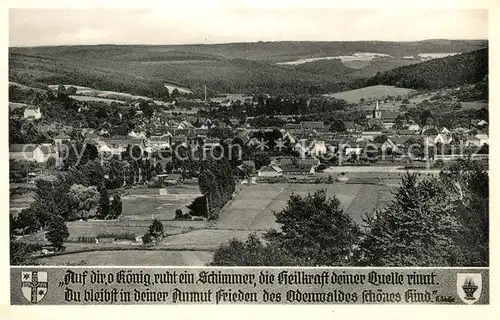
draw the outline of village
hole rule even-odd
[[[109,135],[105,122],[100,129],[86,128],[76,128],[55,123],[37,125],[41,132],[53,132],[58,133],[51,137],[52,143],[30,144],[9,144],[9,159],[20,161],[26,160],[41,164],[47,162],[51,158],[60,159],[59,151],[64,142],[75,142],[68,133],[76,134],[85,145],[95,146],[100,157],[107,158],[120,155],[132,147],[138,147],[147,154],[151,155],[169,151],[170,158],[161,158],[163,167],[171,158],[172,151],[184,147],[192,150],[201,147],[206,152],[223,145],[240,147],[233,156],[241,156],[243,148],[254,153],[269,153],[271,161],[263,166],[255,168],[257,177],[266,177],[301,174],[314,174],[332,166],[344,165],[355,166],[393,166],[408,165],[413,162],[424,161],[432,167],[437,160],[450,160],[460,156],[465,156],[464,149],[474,149],[474,154],[480,153],[487,154],[482,147],[488,145],[487,120],[470,119],[470,126],[454,128],[430,124],[422,126],[415,121],[401,120],[403,112],[394,111],[394,101],[376,100],[372,104],[372,110],[366,112],[366,121],[359,123],[352,121],[341,122],[335,129],[321,121],[306,121],[294,122],[296,117],[288,115],[276,116],[284,125],[257,127],[251,124],[252,116],[244,119],[232,117],[225,121],[197,115],[156,111],[151,118],[144,117],[140,108],[136,106],[136,114],[139,119],[134,129],[130,130],[126,136]],[[252,97],[233,94],[218,98],[211,99],[211,104],[228,107],[237,102],[252,103]],[[21,121],[36,123],[42,122],[43,116],[39,107],[25,106]],[[427,146],[426,150],[434,146],[439,146],[429,153],[415,148],[410,156],[410,145],[419,143]],[[11,108],[21,108],[16,104],[11,102]],[[452,152],[447,146],[456,146]],[[367,160],[367,155],[376,155]],[[268,141],[271,135],[275,141]]]

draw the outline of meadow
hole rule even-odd
[[[220,218],[215,224],[216,227],[227,229],[266,230],[270,228],[279,228],[279,226],[275,221],[275,217],[273,213],[282,210],[286,205],[288,200],[292,194],[297,194],[301,196],[306,196],[320,189],[325,189],[328,197],[336,196],[339,200],[342,208],[353,217],[356,222],[361,222],[361,215],[366,212],[370,212],[381,207],[390,197],[390,193],[391,187],[376,185],[348,184],[337,183],[335,184],[264,184],[250,185],[237,196],[221,214]],[[352,206],[353,204],[367,198],[373,199],[371,201],[364,201],[364,206]]]
[[[226,207],[221,213],[218,220],[208,223],[207,228],[202,228],[186,233],[182,233],[165,238],[158,246],[163,248],[180,249],[215,250],[220,244],[225,243],[234,238],[244,241],[250,233],[261,234],[270,229],[279,229],[280,225],[276,221],[274,213],[283,210],[286,206],[288,200],[293,193],[304,197],[320,189],[326,189],[328,197],[336,196],[339,200],[341,206],[357,223],[362,224],[362,219],[364,214],[384,207],[392,198],[391,191],[395,190],[394,186],[358,184],[286,184],[262,184],[250,185],[242,189]]]
[[[115,251],[97,251],[74,253],[75,254],[53,256],[39,259],[37,262],[43,265],[75,265],[79,264],[92,265],[108,265],[131,266],[159,266],[163,265],[174,266],[203,266],[212,260],[212,253],[205,251],[175,251],[153,250],[119,250]]]
[[[180,209],[185,213],[189,211],[186,206],[192,203],[193,200],[201,195],[197,185],[180,185],[167,188],[167,194],[163,195],[159,195],[159,189],[129,189],[127,194],[122,197],[123,209],[121,220],[150,220],[154,218],[161,220],[170,220],[174,219],[176,210]]]
[[[333,97],[337,99],[341,99],[346,101],[349,103],[358,103],[361,98],[366,100],[375,99],[382,99],[388,96],[392,96],[395,97],[399,95],[404,98],[410,96],[417,92],[413,89],[399,88],[394,86],[380,85],[366,87],[359,89],[346,91],[337,93],[330,94],[326,94],[323,96]]]

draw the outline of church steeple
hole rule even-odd
[[[376,104],[376,105],[373,111],[373,118],[377,119],[381,119],[382,115],[380,110],[379,107],[379,103],[377,99]]]

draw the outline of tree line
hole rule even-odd
[[[230,162],[224,155],[220,160],[210,157],[200,162],[200,171],[198,180],[200,191],[205,197],[207,204],[207,215],[209,220],[218,219],[221,208],[231,199],[235,189],[235,183]]]

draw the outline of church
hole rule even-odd
[[[377,100],[374,108],[371,115],[367,115],[368,120],[368,124],[370,127],[374,125],[379,125],[385,129],[389,129],[393,127],[396,119],[400,113],[386,110],[382,110],[379,105],[379,101]]]

